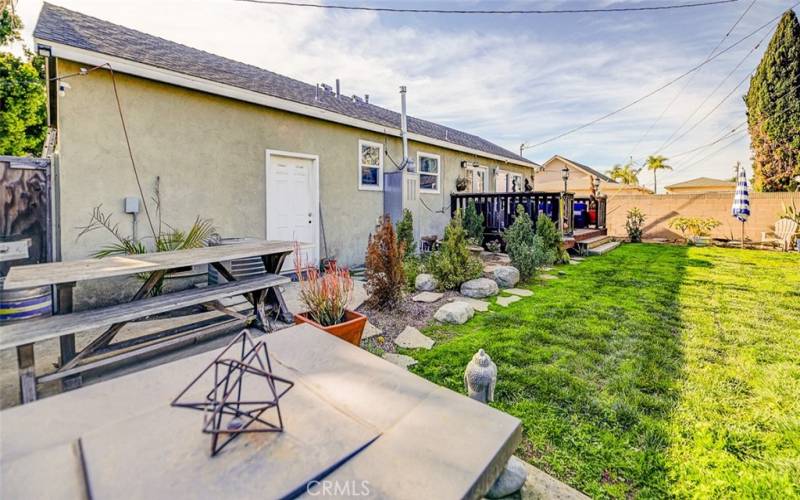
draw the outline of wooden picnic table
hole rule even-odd
[[[265,336],[275,375],[294,381],[294,387],[280,399],[284,432],[242,434],[212,458],[209,453],[210,435],[202,433],[203,413],[169,406],[171,401],[220,353],[220,349],[176,361],[0,412],[0,469],[2,498],[283,498],[299,496],[357,496],[365,498],[436,499],[481,498],[496,479],[521,439],[521,424],[518,419],[421,378],[370,353],[303,323]],[[204,395],[212,387],[200,384],[196,394]],[[319,481],[313,493],[305,493],[310,481]]]
[[[142,353],[129,350],[117,357],[106,357],[95,364],[84,362],[101,350],[106,354],[114,351],[111,342],[124,325],[132,320],[199,304],[209,304],[233,317],[243,317],[219,303],[221,299],[242,294],[252,304],[256,325],[266,330],[270,328],[268,313],[274,314],[278,319],[291,323],[293,319],[277,286],[290,280],[279,275],[285,259],[295,249],[296,241],[261,241],[148,254],[89,259],[12,267],[3,283],[6,290],[51,285],[55,287],[57,308],[54,316],[21,322],[3,327],[0,333],[0,349],[17,347],[20,375],[20,383],[23,403],[36,399],[36,379],[34,371],[33,343],[55,337],[60,339],[61,361],[57,372],[40,377],[39,381],[62,380],[67,390],[81,384],[80,372],[109,365],[123,357],[132,358]],[[123,276],[142,273],[148,277],[128,303],[81,312],[73,312],[73,288],[77,282]],[[165,294],[155,297],[151,296],[154,287],[169,274],[205,264],[214,267],[228,282],[223,284]],[[253,257],[261,257],[266,275],[237,281],[225,266],[224,262]],[[74,333],[103,326],[108,328],[80,352],[76,352]],[[176,340],[166,336],[141,348],[150,353],[169,347]],[[129,341],[124,348],[132,346]]]

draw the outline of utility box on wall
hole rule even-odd
[[[383,194],[383,215],[389,215],[394,224],[402,217],[403,203],[403,171],[396,171],[394,172],[384,173]]]

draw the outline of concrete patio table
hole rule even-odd
[[[296,496],[358,496],[366,498],[479,498],[497,478],[521,438],[520,420],[425,380],[352,345],[305,324],[265,336],[274,373],[296,384],[280,401],[284,432],[243,434],[212,459],[209,454],[209,435],[201,433],[202,413],[169,406],[173,398],[220,352],[216,350],[0,412],[0,498],[284,498]]]

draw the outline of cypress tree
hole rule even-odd
[[[745,99],[753,160],[754,183],[756,191],[774,191],[795,190],[799,183],[794,178],[800,175],[800,24],[795,13],[791,9],[784,14],[752,79]]]

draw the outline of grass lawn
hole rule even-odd
[[[429,379],[463,393],[463,369],[475,351],[484,347],[499,367],[494,406],[523,420],[524,440],[517,452],[522,458],[593,497],[733,497],[784,498],[800,496],[800,255],[771,252],[638,244],[625,245],[605,256],[589,258],[579,265],[559,267],[566,273],[560,279],[531,285],[534,295],[506,308],[495,306],[462,326],[433,326],[426,332],[438,341],[431,351],[413,351],[419,362],[413,371]]]

